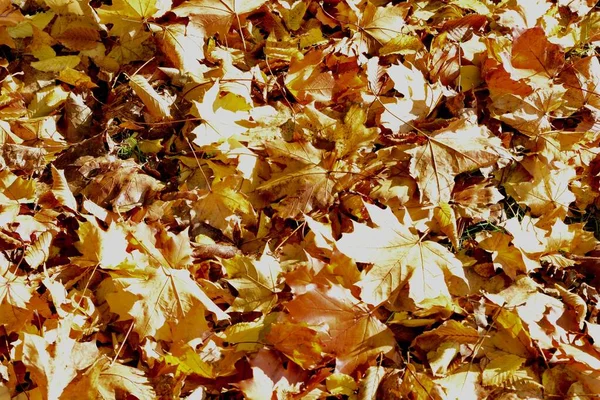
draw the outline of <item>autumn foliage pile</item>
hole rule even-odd
[[[112,0],[0,0],[0,399],[167,399],[178,398],[319,399],[327,397],[357,399],[585,399],[600,393],[600,277],[600,61],[600,11],[592,0],[410,0]]]

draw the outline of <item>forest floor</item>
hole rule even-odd
[[[600,8],[592,0],[413,0],[407,1],[365,0],[0,0],[0,399],[202,399],[206,398],[291,399],[565,399],[600,398],[600,34]]]

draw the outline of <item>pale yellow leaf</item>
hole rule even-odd
[[[52,164],[51,170],[53,181],[52,188],[52,192],[60,204],[67,207],[73,211],[77,211],[77,202],[70,189],[63,170],[58,170]]]
[[[153,118],[160,120],[166,119],[171,117],[170,106],[166,99],[156,92],[156,91],[143,76],[139,75],[130,77],[130,86],[133,90],[140,98]]]
[[[31,62],[31,66],[36,69],[45,72],[59,72],[65,69],[70,68],[74,68],[79,64],[81,60],[79,56],[57,56],[52,58],[48,58],[40,61]]]
[[[512,377],[521,367],[526,360],[524,358],[511,354],[506,354],[495,358],[488,363],[485,367],[482,374],[482,381],[484,385],[498,386],[502,387],[505,383],[510,381]]]

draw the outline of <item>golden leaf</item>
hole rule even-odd
[[[388,300],[394,292],[408,284],[410,297],[417,304],[438,304],[444,306],[452,301],[445,279],[455,276],[467,284],[461,262],[448,250],[436,242],[423,240],[406,226],[401,224],[389,208],[384,210],[376,206],[365,203],[371,219],[376,227],[372,228],[364,224],[354,223],[354,231],[343,235],[336,245],[342,252],[357,261],[374,264],[357,284],[361,289],[361,297],[367,304],[378,305]]]
[[[152,117],[158,120],[161,120],[171,118],[170,105],[162,96],[158,94],[155,90],[143,76],[139,75],[130,77],[130,85],[133,90],[141,99]]]

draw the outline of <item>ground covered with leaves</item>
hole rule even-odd
[[[0,0],[0,397],[20,399],[201,399],[205,398],[292,399],[543,399],[590,398],[600,393],[600,335],[599,312],[600,234],[600,10],[592,0],[413,0],[172,0]]]

